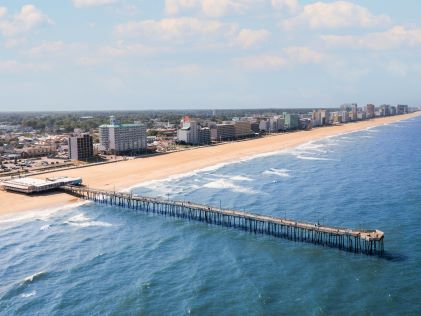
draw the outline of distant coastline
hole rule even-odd
[[[180,151],[158,156],[153,156],[137,159],[122,161],[105,165],[94,165],[76,169],[56,171],[36,176],[40,178],[65,175],[75,177],[82,177],[85,184],[97,188],[125,190],[145,182],[164,179],[169,177],[182,175],[186,173],[196,172],[202,169],[246,159],[251,159],[250,157],[276,152],[301,145],[308,142],[345,133],[349,133],[420,116],[421,112],[416,112],[410,114],[380,118],[341,125],[317,128],[309,131],[301,131],[248,140],[244,141],[227,143],[216,146],[208,146],[195,148],[185,151]],[[28,196],[0,191],[0,215],[26,211],[33,211],[61,207],[77,202],[75,198],[63,193],[56,193],[39,196]]]

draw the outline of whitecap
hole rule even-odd
[[[29,276],[25,278],[24,279],[22,283],[23,284],[30,283],[40,278],[46,274],[46,272],[42,271],[40,272],[38,272]]]
[[[264,171],[263,174],[268,175],[275,175],[281,177],[290,177],[290,173],[289,175],[290,170],[286,169],[281,169],[271,168],[271,169]]]
[[[82,213],[79,214],[74,216],[69,219],[64,223],[77,227],[95,227],[93,226],[102,227],[111,227],[114,225],[113,224],[106,222],[93,220]]]
[[[36,291],[31,291],[33,292],[29,292],[21,294],[21,297],[24,298],[28,298],[36,295]]]
[[[221,189],[225,189],[230,190],[234,192],[241,193],[242,193],[254,194],[259,193],[249,188],[243,187],[235,184],[231,181],[223,179],[219,179],[214,181],[209,182],[202,186],[205,188],[216,189],[220,190]]]
[[[231,177],[230,178],[231,180],[236,181],[254,181],[251,178],[239,175]]]
[[[366,131],[367,132],[375,133],[379,132],[378,125],[374,125],[356,130],[336,133],[336,134],[323,137],[319,139],[312,140],[308,142],[294,147],[282,149],[264,153],[252,155],[232,161],[228,161],[192,171],[187,173],[178,174],[170,176],[164,179],[141,182],[125,189],[123,192],[131,192],[133,189],[143,187],[156,189],[153,187],[159,182],[174,182],[172,181],[188,178],[199,174],[204,174],[212,172],[222,168],[228,165],[232,165],[241,163],[256,159],[289,154],[294,156],[299,159],[308,160],[335,160],[330,158],[316,157],[312,156],[312,154],[326,154],[328,153],[327,149],[334,146],[347,142],[351,140],[341,139],[341,137],[347,137],[346,135],[358,133]],[[171,188],[165,188],[159,193],[171,193]]]
[[[70,210],[91,202],[89,201],[82,201],[70,204],[58,207],[43,209],[28,211],[16,213],[17,214],[7,215],[0,217],[0,224],[13,224],[13,223],[29,221],[34,220],[40,220],[44,221],[47,220],[60,211],[66,210]]]
[[[320,157],[309,156],[297,155],[296,158],[304,160],[313,160],[328,161],[332,161],[333,159],[326,158]]]
[[[48,224],[46,225],[44,225],[40,227],[41,232],[42,231],[47,230],[52,226]]]

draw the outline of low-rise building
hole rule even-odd
[[[248,137],[252,135],[253,134],[251,130],[251,123],[248,121],[235,121],[233,125],[234,125],[234,132],[235,138],[239,138]]]
[[[218,141],[227,140],[231,140],[235,138],[235,128],[233,124],[230,124],[225,123],[221,124],[217,124],[217,139]]]
[[[43,156],[53,155],[57,153],[57,146],[54,144],[51,144],[47,145],[34,145],[26,146],[21,149],[16,149],[16,153],[19,153],[22,158],[42,157]]]

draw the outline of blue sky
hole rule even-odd
[[[58,0],[1,0],[0,8],[0,111],[25,110],[86,110],[131,109],[136,110],[159,109],[293,107],[333,107],[346,102],[404,104],[421,105],[419,84],[421,77],[421,3],[417,0],[314,1],[294,0]]]

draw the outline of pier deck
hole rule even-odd
[[[117,192],[94,189],[78,186],[64,186],[60,188],[68,193],[83,199],[90,200],[98,203],[152,213],[205,222],[211,224],[242,229],[248,231],[303,242],[311,243],[339,249],[350,252],[381,256],[384,252],[384,232],[377,230],[371,230],[353,229],[321,225],[277,217],[233,210],[217,208],[185,201],[179,201],[139,196],[128,193]]]

